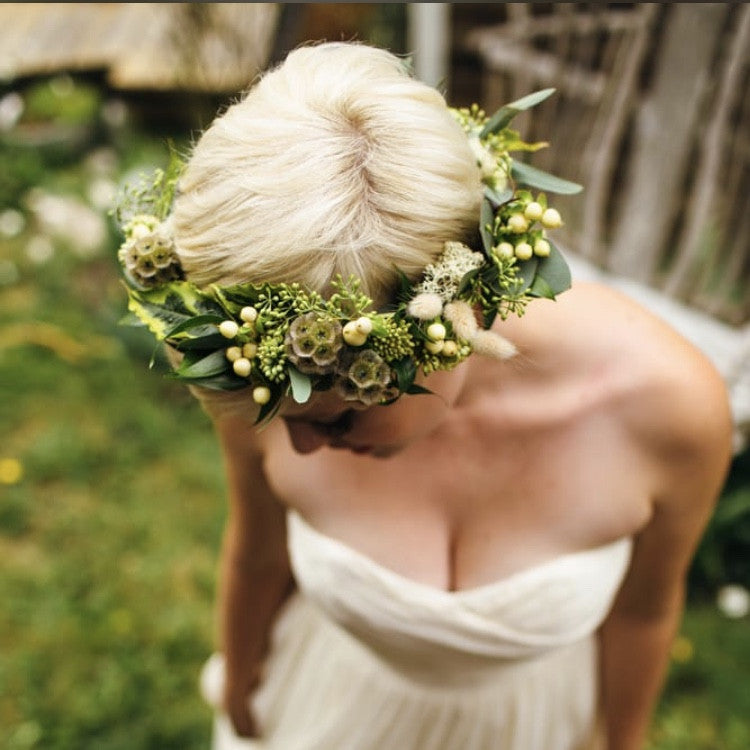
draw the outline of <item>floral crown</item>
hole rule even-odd
[[[170,228],[169,216],[183,162],[173,154],[168,170],[158,170],[150,182],[124,188],[115,214],[125,238],[117,254],[126,278],[130,314],[124,322],[145,327],[184,356],[171,374],[176,379],[205,388],[229,391],[251,387],[253,400],[259,405],[258,423],[273,417],[285,395],[305,404],[313,391],[333,389],[345,400],[356,400],[367,405],[391,403],[401,395],[430,392],[415,383],[416,374],[452,369],[474,352],[503,359],[516,352],[510,343],[489,329],[497,316],[522,315],[526,304],[534,297],[553,298],[571,286],[568,266],[546,232],[563,225],[559,211],[548,206],[545,192],[575,194],[583,188],[510,158],[510,151],[536,151],[547,143],[526,143],[508,126],[517,114],[545,100],[555,90],[546,88],[506,105],[489,118],[478,106],[450,110],[465,132],[482,174],[484,193],[479,220],[477,249],[458,242],[446,242],[442,253],[414,283],[396,268],[401,284],[396,298],[386,310],[376,310],[356,277],[334,279],[329,299],[296,283],[250,283],[200,288],[185,279]]]

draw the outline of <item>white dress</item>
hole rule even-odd
[[[585,750],[599,748],[596,630],[606,616],[629,563],[632,542],[627,537],[601,547],[559,557],[485,586],[451,593],[411,580],[389,570],[346,545],[315,530],[296,512],[288,513],[288,539],[291,562],[300,591],[285,604],[276,622],[263,680],[250,702],[263,734],[261,740],[244,740],[235,736],[226,717],[217,711],[214,731],[213,750]],[[221,690],[222,658],[215,654],[205,667],[202,682],[204,696],[216,707]]]

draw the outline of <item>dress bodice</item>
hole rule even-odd
[[[563,555],[486,585],[453,593],[411,580],[387,568],[345,544],[317,531],[294,510],[288,514],[288,542],[292,566],[300,589],[332,620],[389,661],[402,662],[406,654],[413,663],[422,655],[430,664],[459,656],[480,662],[534,657],[575,642],[593,633],[605,618],[626,572],[632,547],[631,538],[621,538],[607,545]]]

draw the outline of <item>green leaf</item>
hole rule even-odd
[[[191,384],[212,390],[225,391],[234,391],[248,388],[248,381],[231,373],[226,373],[205,378],[192,378],[188,379]],[[178,375],[174,375],[179,380],[183,379]]]
[[[292,395],[295,402],[302,404],[306,403],[310,398],[312,391],[312,382],[309,376],[290,366],[288,371]]]
[[[214,333],[218,333],[217,325],[210,325],[221,323],[225,318],[221,316],[213,314],[207,314],[205,315],[200,315],[189,318],[183,321],[170,330],[165,334],[165,338],[172,338],[181,333],[196,329],[200,329],[202,332],[196,335],[205,335],[209,332]]]
[[[224,287],[220,287],[217,285],[212,285],[211,290],[214,297],[226,312],[233,317],[237,316],[242,308],[246,306],[254,306],[259,299],[262,286],[248,283]]]
[[[552,296],[552,297],[565,291],[570,288],[572,280],[570,270],[566,261],[562,254],[552,242],[550,241],[551,251],[549,256],[539,260],[538,266],[536,274],[539,279],[543,280]],[[539,290],[532,287],[531,292],[536,294]],[[548,296],[546,293],[540,296]]]
[[[222,309],[211,296],[205,293],[189,282],[172,282],[161,287],[150,290],[138,290],[127,288],[129,301],[128,307],[149,329],[158,339],[163,340],[167,334],[181,324],[198,315],[222,315]]]
[[[224,337],[215,328],[213,333],[208,332],[204,335],[185,337],[169,343],[179,351],[199,350],[210,351],[218,349],[225,350],[229,344],[228,340]]]
[[[175,371],[180,378],[194,379],[199,378],[205,378],[226,372],[230,369],[231,363],[227,360],[224,350],[218,350],[213,352],[194,361],[193,357],[186,356]]]
[[[559,194],[573,195],[579,193],[583,190],[582,186],[576,183],[562,179],[544,171],[522,162],[518,162],[514,160],[511,169],[511,174],[516,181],[522,184],[539,189]]]
[[[422,386],[413,383],[405,392],[411,395],[416,395],[420,394],[433,395],[432,391]]]
[[[509,187],[499,192],[490,186],[485,186],[484,195],[490,202],[497,206],[499,206],[509,201],[513,196],[513,190]]]
[[[538,260],[535,256],[530,259],[518,262],[517,267],[517,278],[522,282],[517,290],[519,294],[525,293],[532,285],[538,268]]]
[[[276,414],[281,405],[282,399],[282,393],[271,389],[272,395],[271,399],[266,404],[262,405],[255,421],[254,425],[259,425],[265,422],[270,422]]]
[[[555,300],[555,293],[546,281],[538,273],[528,291],[529,295],[537,297],[541,297]]]
[[[411,299],[413,292],[413,286],[408,277],[400,268],[396,267],[396,271],[399,282],[399,288],[397,294],[397,299],[403,302],[407,302]]]
[[[490,118],[483,128],[479,135],[480,139],[503,129],[521,112],[535,106],[548,98],[556,90],[553,88],[547,88],[530,94],[503,106]]]
[[[417,371],[416,363],[410,358],[405,358],[391,364],[396,373],[398,387],[401,392],[408,392],[409,388],[413,386]]]
[[[479,274],[480,270],[481,269],[477,268],[467,272],[462,278],[459,284],[457,293],[457,297],[461,297],[466,290],[470,287]]]
[[[494,240],[492,232],[492,227],[494,220],[494,211],[492,205],[488,199],[484,198],[482,202],[480,213],[480,232],[484,248],[487,255],[490,254],[494,245]]]

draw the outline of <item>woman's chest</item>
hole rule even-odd
[[[303,457],[278,445],[265,462],[269,483],[282,502],[300,512],[316,528],[403,575],[444,588],[464,588],[488,583],[555,556],[600,545],[635,532],[648,516],[648,487],[636,456],[626,446],[593,431],[588,436],[550,431],[548,435],[518,433],[492,439],[464,437],[454,443],[424,441],[384,461],[326,449]]]

